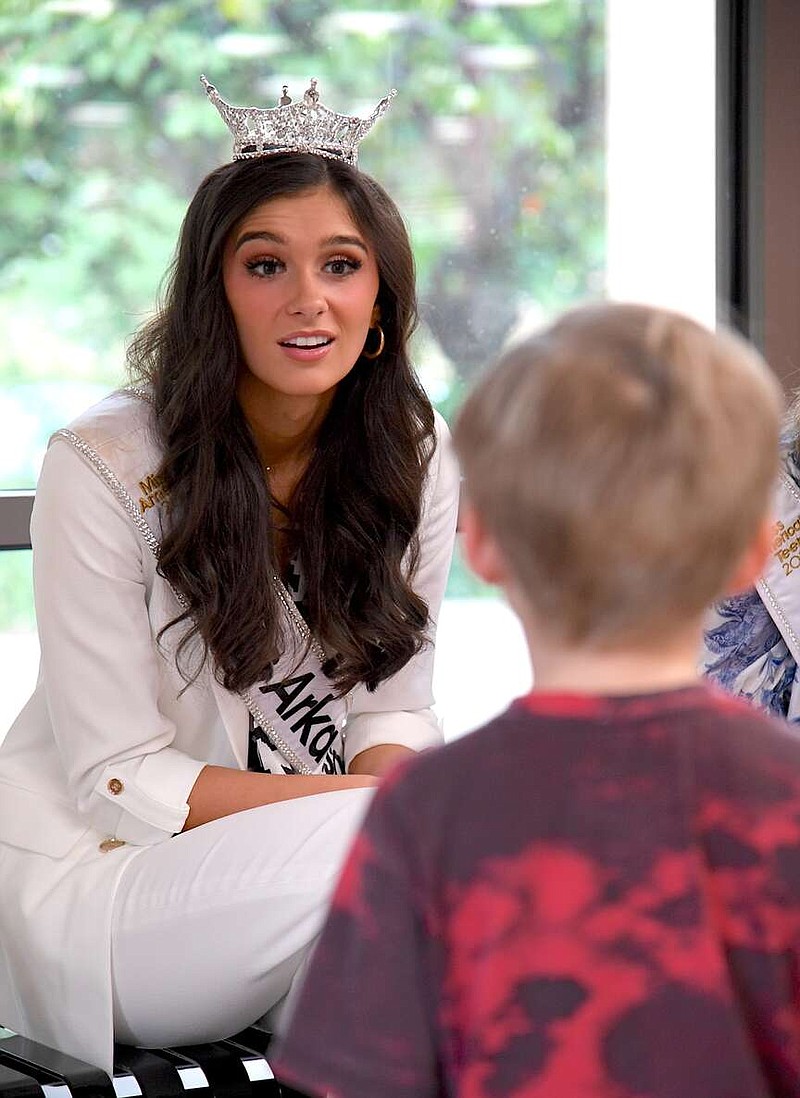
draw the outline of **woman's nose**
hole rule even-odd
[[[327,301],[317,278],[311,273],[306,274],[300,273],[294,281],[291,294],[287,304],[287,310],[292,315],[318,316],[327,309]]]

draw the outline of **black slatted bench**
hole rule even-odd
[[[270,1034],[251,1027],[227,1040],[177,1048],[142,1049],[121,1045],[115,1046],[113,1079],[98,1068],[0,1027],[0,1097],[5,1098],[184,1098],[274,1098],[303,1098],[298,1092],[276,1080],[267,1060]]]

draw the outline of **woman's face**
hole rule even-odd
[[[223,278],[226,295],[236,323],[249,389],[263,387],[275,394],[302,397],[328,395],[350,371],[364,346],[379,288],[378,267],[372,247],[354,223],[345,201],[326,186],[291,196],[266,201],[247,214],[229,236],[223,258]]]

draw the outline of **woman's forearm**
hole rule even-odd
[[[227,815],[252,808],[300,797],[344,789],[377,785],[377,778],[365,774],[349,775],[277,775],[231,769],[224,767],[207,765],[200,773],[188,797],[189,814],[184,825],[184,831]]]

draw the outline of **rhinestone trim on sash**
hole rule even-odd
[[[272,581],[276,592],[288,615],[292,620],[296,630],[302,639],[323,665],[327,657],[322,647],[312,633],[302,616],[299,612],[295,603],[279,576],[273,574]]]
[[[143,518],[134,500],[112,470],[86,441],[69,429],[62,429],[55,432],[52,437],[65,439],[85,458],[89,461],[131,518],[154,556],[158,558],[160,546],[158,540],[149,525]],[[184,610],[186,609],[183,598],[173,588],[173,593]]]
[[[123,387],[122,391],[132,394],[152,405],[154,404],[153,397],[150,391],[143,386],[132,384],[127,386]]]

